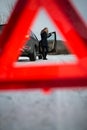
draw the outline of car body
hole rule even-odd
[[[36,36],[31,30],[30,32],[30,36],[28,33],[25,37],[27,38],[26,42],[23,47],[22,49],[21,47],[21,55],[19,56],[25,56],[30,58],[30,61],[35,61],[36,59],[36,57],[39,52],[39,41]]]

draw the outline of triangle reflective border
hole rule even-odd
[[[41,88],[45,89],[46,88],[61,88],[66,87],[64,88],[81,87],[86,87],[87,85],[87,36],[87,28],[83,21],[78,14],[78,13],[69,0],[46,0],[46,2],[43,0],[18,0],[18,1],[5,28],[4,29],[2,34],[0,37],[0,86],[0,90],[18,89]],[[14,63],[19,55],[19,50],[23,45],[23,43],[24,37],[29,28],[32,24],[32,23],[35,18],[37,13],[41,7],[44,7],[52,19],[54,23],[61,32],[67,42],[67,45],[71,52],[75,54],[78,58],[78,62],[76,63],[56,64],[41,65],[37,65],[33,66],[34,65],[26,66],[20,66],[14,67]],[[85,36],[82,35],[84,34]]]

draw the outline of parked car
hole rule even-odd
[[[30,58],[30,61],[35,61],[36,60],[36,56],[39,55],[39,41],[35,34],[31,31],[30,32],[30,36],[27,34],[25,37],[27,38],[26,42],[23,47],[22,49],[21,47],[21,55],[19,56],[25,56]]]

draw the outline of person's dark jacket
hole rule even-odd
[[[48,35],[45,31],[41,33],[41,44],[43,47],[47,47],[48,45],[48,43],[47,38],[51,36],[51,33],[48,33]]]

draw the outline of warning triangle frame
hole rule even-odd
[[[83,28],[85,34],[87,37],[87,28],[85,24],[81,18],[76,10],[70,2],[69,0],[46,0],[46,2],[43,0],[18,0],[18,1],[5,28],[4,29],[2,34],[0,37],[0,49],[1,47],[0,56],[0,65],[1,63],[0,72],[0,90],[15,89],[37,88],[41,88],[70,87],[86,87],[87,85],[87,39],[84,39],[81,35],[81,28]],[[57,28],[60,29],[61,32],[67,41],[67,45],[70,49],[72,53],[76,54],[78,58],[78,62],[73,64],[74,63],[59,64],[55,65],[55,64],[44,65],[40,66],[41,65],[31,66],[22,66],[16,67],[14,66],[14,62],[16,61],[19,54],[19,50],[23,45],[23,43],[24,37],[28,29],[32,24],[33,21],[36,16],[37,13],[41,7],[44,7],[52,19]],[[75,23],[79,23],[79,25],[77,24]],[[71,15],[72,12],[72,17]]]

